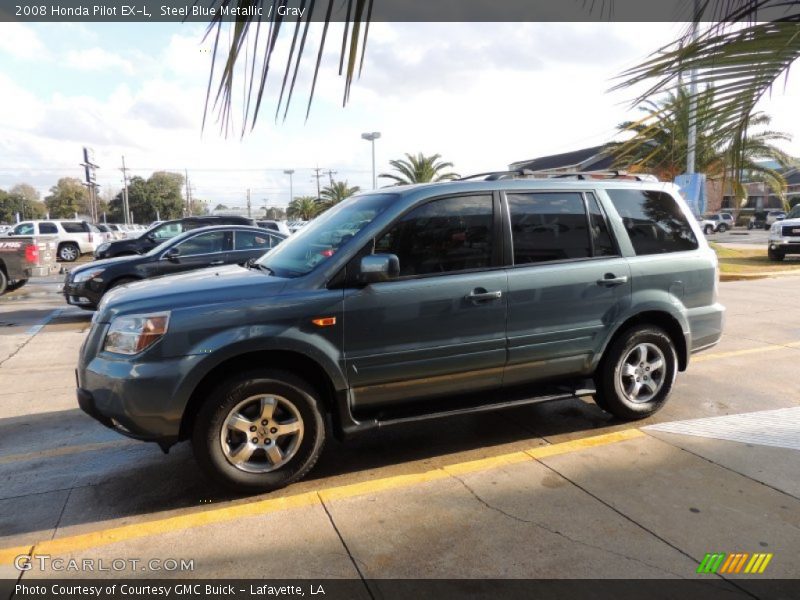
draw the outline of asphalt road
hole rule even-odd
[[[0,576],[19,576],[10,562],[21,551],[80,557],[161,556],[193,558],[197,566],[190,576],[357,577],[692,577],[705,551],[773,551],[772,576],[797,577],[796,556],[800,548],[800,448],[784,440],[800,439],[800,401],[793,378],[800,353],[800,277],[788,277],[720,284],[721,301],[728,307],[725,335],[719,346],[694,358],[687,373],[680,374],[669,404],[653,418],[633,424],[618,422],[586,398],[392,428],[343,444],[330,440],[317,467],[307,479],[275,494],[236,499],[210,486],[196,467],[188,444],[179,444],[166,456],[154,445],[127,440],[89,419],[75,405],[73,368],[92,314],[66,306],[57,292],[61,277],[32,283],[0,301]],[[751,414],[744,426],[706,419]],[[762,438],[726,438],[724,431],[738,427]],[[786,434],[764,444],[762,437],[775,429],[775,418]],[[279,539],[281,551],[273,554],[264,549]],[[55,575],[27,572],[25,578]],[[711,434],[684,433],[694,427]]]

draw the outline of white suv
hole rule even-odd
[[[57,256],[60,261],[73,262],[82,254],[93,254],[96,248],[104,241],[102,233],[93,225],[84,221],[74,220],[36,220],[32,221],[24,221],[17,224],[12,231],[7,234],[11,236],[50,235],[57,235]]]

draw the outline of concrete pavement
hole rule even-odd
[[[800,348],[800,311],[794,299],[800,294],[800,277],[721,284],[721,300],[729,307],[726,333],[720,346],[694,358],[688,372],[680,375],[670,402],[657,416],[635,426],[613,420],[587,399],[547,404],[395,428],[343,444],[331,442],[311,477],[275,494],[234,499],[211,487],[201,476],[185,443],[165,457],[156,446],[127,441],[84,416],[75,406],[73,367],[91,314],[66,308],[52,295],[0,302],[0,319],[16,324],[0,341],[0,575],[17,577],[11,559],[21,551],[80,558],[180,558],[194,560],[194,571],[146,573],[131,568],[101,575],[224,577],[553,577],[652,578],[693,577],[706,552],[774,553],[764,577],[798,577],[795,557],[800,549],[800,476],[797,450],[661,431],[646,426],[800,406],[793,379]],[[82,575],[51,571],[25,573],[27,578]],[[744,574],[722,576],[740,586]]]

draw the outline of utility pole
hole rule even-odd
[[[333,175],[337,173],[336,171],[332,170],[329,169],[326,173],[328,174],[330,185],[333,186],[334,182]]]
[[[294,169],[287,169],[283,171],[283,172],[289,176],[290,191],[289,198],[289,202],[291,203],[293,199],[293,179]]]
[[[248,188],[247,191],[247,214],[248,218],[252,218],[251,211],[251,203],[250,188]]]
[[[317,199],[319,202],[320,198],[320,180],[323,175],[323,170],[318,167],[314,168],[315,173],[311,176],[316,179],[317,193]]]
[[[186,198],[186,211],[185,211],[188,216],[191,216],[192,212],[191,192],[191,188],[189,183],[188,170],[189,169],[185,169],[185,176]]]
[[[369,132],[367,133],[362,133],[361,135],[362,139],[366,140],[371,142],[372,158],[372,171],[373,189],[376,189],[377,185],[376,180],[375,152],[375,140],[381,137],[381,132]]]
[[[127,167],[126,169],[125,158],[123,154],[122,159],[122,166],[121,170],[123,174],[124,185],[123,196],[123,215],[124,223],[127,224],[129,223],[130,214],[129,207],[128,186]]]

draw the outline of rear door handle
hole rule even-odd
[[[225,261],[221,260],[217,260],[210,263],[209,264],[210,266],[214,266],[223,265]]]
[[[602,279],[598,279],[596,283],[602,286],[614,286],[624,284],[628,281],[628,276],[616,276],[611,273],[607,273]]]
[[[466,297],[467,300],[476,301],[486,301],[498,299],[502,297],[502,290],[490,291],[486,291],[482,288],[478,288],[469,293]]]

